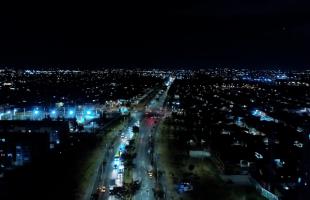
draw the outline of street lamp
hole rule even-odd
[[[38,119],[37,117],[38,117],[39,112],[38,108],[37,108],[33,110],[33,120]]]
[[[73,115],[74,113],[73,109],[72,111],[71,109],[69,112],[69,115]]]

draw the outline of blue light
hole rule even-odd
[[[262,116],[261,119],[261,121],[270,121],[268,122],[273,121],[273,118],[269,116]]]
[[[271,122],[269,121],[274,121],[274,118],[270,117],[271,116],[265,115],[267,114],[259,110],[254,110],[253,112],[252,110],[252,115],[256,117],[260,117],[260,120],[263,121],[267,121]]]
[[[10,109],[8,112],[7,110],[7,114],[10,114],[11,113]]]
[[[86,114],[89,115],[91,114],[91,111],[87,111]]]
[[[260,114],[261,114],[259,110],[254,110],[253,112],[252,110],[252,115],[258,117],[256,116],[260,116]]]
[[[71,109],[69,112],[69,115],[73,115],[74,113],[73,109],[72,111]]]
[[[39,112],[38,110],[34,110],[34,114],[36,115],[40,113]]]
[[[125,150],[125,144],[123,142],[120,146],[120,148],[119,148],[121,152],[124,152]]]
[[[55,115],[57,113],[55,112],[57,111],[53,110],[52,109],[51,114]]]
[[[300,176],[298,179],[298,183],[301,183],[302,180]]]
[[[124,107],[122,107],[121,106],[120,111],[122,114],[128,113],[128,108]],[[154,101],[153,103],[155,103]]]

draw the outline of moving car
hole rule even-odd
[[[102,185],[97,188],[97,192],[101,193],[105,193],[106,191],[106,187]]]

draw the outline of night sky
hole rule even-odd
[[[273,65],[287,67],[307,67],[310,62],[310,1],[284,0],[240,0],[234,1],[219,0],[215,1],[196,1],[196,3],[181,1],[174,3],[148,3],[121,2],[105,4],[78,3],[67,5],[43,4],[36,8],[28,4],[20,5],[18,9],[13,6],[8,9],[2,8],[1,20],[0,47],[0,63],[5,64],[97,64],[108,65],[112,64],[127,65],[163,65],[168,64],[178,66],[186,65],[195,66],[222,65],[243,65],[266,66]]]

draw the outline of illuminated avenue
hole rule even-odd
[[[122,69],[80,70],[47,69],[43,70],[23,69],[18,70],[2,68],[0,75],[0,199],[79,199],[84,200],[95,199],[202,199],[206,196],[210,199],[308,199],[310,179],[310,161],[308,152],[310,147],[310,71],[258,70],[223,68],[213,68],[198,70],[163,70]]]

